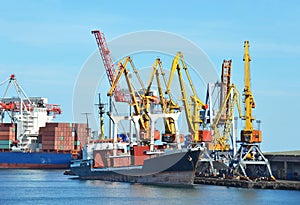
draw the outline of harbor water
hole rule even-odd
[[[207,204],[211,205],[218,204],[270,204],[274,205],[278,204],[300,204],[300,191],[276,190],[270,190],[248,189],[206,185],[195,185],[191,187],[165,187],[148,185],[112,182],[107,182],[95,180],[80,180],[73,176],[63,175],[64,170],[42,170],[8,169],[0,169],[0,205],[35,204],[35,205],[44,204],[50,205],[61,204],[106,204],[121,205],[119,204],[138,205],[183,204]]]

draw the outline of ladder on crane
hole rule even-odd
[[[115,71],[114,66],[111,55],[110,56],[110,51],[107,45],[106,39],[105,38],[104,33],[102,33],[98,30],[94,30],[93,29],[92,34],[94,34],[100,53],[106,72],[110,85],[111,86],[112,86],[114,79],[115,75]],[[116,102],[128,102],[125,97],[120,88],[119,84],[117,84],[114,93],[114,97]]]

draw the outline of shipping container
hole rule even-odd
[[[40,136],[40,141],[42,145],[42,149],[56,150],[65,151],[71,150],[71,151],[75,150],[79,150],[83,147],[80,147],[81,143],[79,142],[86,141],[86,129],[87,125],[86,124],[74,123],[46,123],[45,127],[40,128],[39,132]],[[75,145],[75,141],[77,141],[76,143]]]
[[[3,144],[1,145],[6,144],[12,144],[12,140],[0,140],[0,144]]]

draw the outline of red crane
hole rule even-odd
[[[111,86],[112,86],[114,79],[115,75],[115,71],[114,66],[111,55],[110,56],[110,51],[107,45],[107,43],[105,37],[103,32],[102,34],[99,30],[95,30],[91,32],[94,34],[102,59],[110,85]],[[124,94],[121,90],[119,84],[117,84],[117,85],[114,92],[114,97],[116,102],[126,102],[129,101],[125,99]]]
[[[222,65],[221,86],[220,103],[220,107],[221,107],[226,98],[226,97],[230,91],[231,87],[231,66],[232,60],[224,60]],[[225,107],[220,119],[220,123],[224,123],[228,117],[229,103],[229,101],[228,101]]]
[[[47,113],[48,117],[50,115],[52,115],[54,119],[57,115],[62,113],[62,111],[59,104],[50,104],[46,103],[45,98],[39,97],[28,97],[24,91],[22,87],[18,82],[13,73],[10,77],[0,84],[0,87],[8,82],[4,95],[1,97],[0,102],[0,123],[3,122],[5,116],[5,112],[12,112],[8,115],[12,120],[16,120],[13,118],[14,114],[12,113],[20,113],[21,116],[24,112],[24,111],[29,112],[35,112],[34,109],[37,108],[46,108]],[[8,93],[12,83],[13,87],[14,85],[18,97],[5,97]]]

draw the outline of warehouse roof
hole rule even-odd
[[[295,150],[293,151],[288,151],[274,152],[265,152],[264,155],[287,155],[291,156],[291,155],[295,156],[300,155],[300,150]]]

